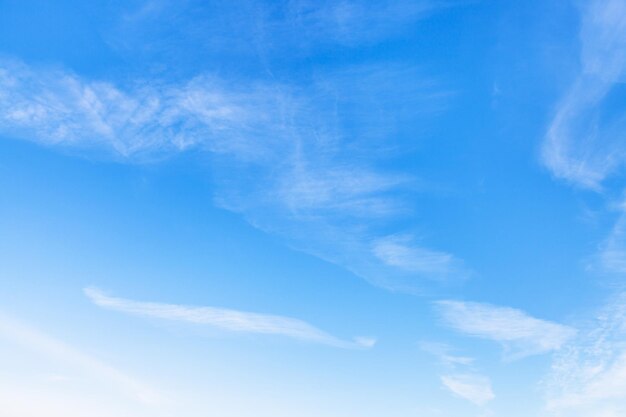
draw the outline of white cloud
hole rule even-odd
[[[600,249],[596,260],[601,268],[607,272],[621,274],[626,273],[626,215],[624,212],[624,207],[622,204],[622,213],[616,223],[613,227],[608,237],[600,246]]]
[[[616,285],[622,288],[624,282],[623,278],[626,271],[626,206],[623,200],[616,208],[619,212],[619,216],[605,239],[598,245],[598,249],[596,253],[590,257],[586,265],[587,269],[592,272],[600,279],[611,285]]]
[[[616,88],[623,80],[626,67],[626,4],[620,0],[593,0],[582,4],[582,18],[581,41],[582,45],[581,68],[578,77],[560,102],[547,133],[542,152],[544,162],[554,175],[586,188],[600,189],[602,181],[626,162],[626,147],[623,145],[626,133],[626,120],[623,107],[616,109],[617,104],[616,95],[622,94]]]
[[[454,395],[471,402],[479,406],[483,406],[495,398],[492,388],[490,379],[484,375],[478,374],[474,368],[475,358],[452,354],[453,348],[445,343],[423,342],[419,344],[422,350],[435,356],[444,367],[447,368],[447,373],[440,376],[440,380],[445,388]]]
[[[495,396],[492,389],[490,380],[486,377],[474,374],[454,374],[454,375],[441,376],[441,381],[446,388],[459,397],[469,401],[477,405],[482,406],[495,398]]]
[[[429,342],[421,342],[419,345],[422,350],[433,355],[439,359],[441,363],[449,367],[462,366],[466,366],[470,365],[474,362],[474,358],[452,354],[452,349],[448,344]]]
[[[574,417],[594,417],[598,415],[624,415],[626,411],[626,294],[621,294],[614,299],[592,320],[586,324],[576,337],[557,354],[553,361],[550,372],[544,383],[546,394],[547,410],[555,415],[564,415]]]
[[[521,311],[513,308],[495,306],[483,303],[452,301],[439,301],[437,306],[442,318],[446,324],[460,332],[476,337],[492,340],[501,343],[511,358],[520,358],[525,356],[544,353],[560,349],[570,339],[575,336],[576,330],[566,326],[532,317]]]
[[[413,207],[403,195],[420,190],[421,185],[413,176],[374,168],[372,161],[379,160],[378,148],[401,147],[391,139],[410,120],[413,127],[417,115],[432,116],[443,108],[449,94],[411,67],[367,65],[333,73],[317,74],[309,85],[294,88],[273,82],[231,81],[207,74],[174,83],[156,80],[138,80],[119,85],[108,82],[89,80],[67,71],[33,68],[19,62],[0,60],[0,132],[9,137],[83,150],[106,150],[109,154],[128,162],[157,158],[192,149],[212,154],[215,202],[218,206],[239,213],[255,227],[282,237],[293,247],[341,266],[374,284],[395,290],[418,291],[436,281],[452,281],[469,276],[463,265],[450,254],[411,244],[403,238],[381,236],[377,230],[413,212]]]
[[[352,341],[344,341],[328,334],[301,320],[282,316],[253,313],[214,307],[193,307],[181,305],[135,301],[107,296],[99,290],[94,288],[87,288],[83,291],[93,303],[101,307],[126,313],[147,317],[205,325],[227,331],[286,336],[292,338],[308,342],[318,343],[341,348],[370,348],[376,343],[375,339],[360,337],[356,338]]]
[[[467,272],[460,261],[454,258],[454,256],[448,253],[436,251],[413,245],[409,236],[392,235],[375,241],[372,246],[372,251],[374,255],[384,263],[390,266],[395,267],[410,273],[414,273],[432,279],[444,279],[452,275],[457,277],[462,276],[466,276]]]
[[[547,135],[543,150],[544,161],[555,175],[586,188],[601,190],[604,181],[619,171],[626,161],[626,124],[623,83],[626,78],[626,3],[620,0],[594,0],[581,3],[581,67],[577,78],[560,103]],[[572,417],[621,416],[626,414],[626,304],[625,294],[619,294],[593,320],[583,326],[576,337],[570,340],[555,356],[550,373],[545,382],[547,409],[550,415]],[[591,266],[598,266],[601,271],[622,274],[626,271],[625,219],[623,212],[607,238],[602,244]]]
[[[123,156],[135,156],[147,153],[152,154],[169,153],[197,147],[220,153],[235,153],[240,157],[262,157],[264,148],[271,142],[268,126],[280,127],[281,93],[276,89],[254,86],[238,89],[215,77],[200,76],[179,84],[147,83],[139,81],[125,90],[107,82],[89,81],[69,72],[60,70],[36,70],[16,61],[0,61],[0,130],[11,136],[52,145],[78,146],[82,148],[99,147],[111,150]],[[245,133],[255,131],[254,139]]]
[[[135,400],[147,405],[156,405],[161,401],[160,394],[142,382],[127,374],[75,348],[13,318],[0,313],[0,337],[29,350],[51,359],[58,363],[79,369],[85,372],[91,377],[116,387],[124,394]]]
[[[289,175],[279,180],[278,195],[291,212],[299,216],[304,216],[321,212],[350,213],[355,216],[372,217],[379,217],[395,213],[401,210],[395,202],[387,196],[380,194],[399,187],[404,182],[402,178],[395,178],[390,175],[384,175],[355,167],[346,166],[323,169],[312,168],[309,164],[303,161],[296,161]]]

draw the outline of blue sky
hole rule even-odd
[[[619,0],[494,2],[478,0],[352,1],[173,1],[165,0],[24,2],[0,0],[0,414],[15,417],[45,416],[396,417],[614,417],[626,415],[626,234],[625,163],[626,2]]]

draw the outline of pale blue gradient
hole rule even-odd
[[[623,83],[626,72],[626,4],[623,0],[491,2],[466,0],[360,1],[167,1],[26,1],[0,2],[0,394],[0,416],[39,416],[400,417],[534,416],[614,417],[626,414],[626,304],[623,296],[626,261],[623,167],[626,156]]]

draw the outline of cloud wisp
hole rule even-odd
[[[462,262],[450,254],[421,247],[413,243],[410,236],[401,236],[395,235],[382,238],[375,241],[372,246],[372,253],[385,264],[407,272],[431,277],[435,279],[445,280],[451,276],[462,277],[467,277],[469,273],[466,269]]]
[[[445,375],[441,377],[441,381],[448,390],[457,396],[473,403],[479,406],[483,406],[495,398],[489,378],[475,374],[454,374],[450,375]]]
[[[254,0],[244,4],[234,4],[215,1],[192,0],[184,3],[168,0],[144,4],[127,11],[107,36],[109,42],[121,51],[130,49],[148,54],[156,52],[170,51],[175,55],[184,55],[186,51],[181,46],[191,43],[196,46],[194,51],[202,56],[213,56],[228,53],[243,56],[258,55],[271,70],[271,59],[287,53],[299,57],[338,47],[357,47],[372,44],[401,35],[407,28],[442,8],[449,7],[451,2],[428,0],[414,0],[403,2],[388,0],[373,2],[358,0],[328,1],[294,0],[282,1]],[[160,28],[156,32],[161,36],[156,42],[154,26]],[[178,16],[175,22],[169,17],[174,13]],[[180,26],[189,28],[181,33]],[[238,36],[231,36],[234,30]]]
[[[438,301],[436,306],[445,324],[460,332],[472,336],[495,341],[503,345],[508,359],[516,359],[558,350],[569,340],[575,336],[576,330],[570,327],[532,317],[522,311],[507,307],[501,307],[482,303],[454,301]]]
[[[213,170],[215,205],[239,213],[253,226],[281,237],[292,247],[341,266],[373,284],[390,289],[418,292],[429,285],[460,281],[470,275],[462,262],[452,254],[414,243],[406,232],[380,234],[391,224],[415,211],[406,194],[423,191],[415,175],[374,168],[381,148],[402,147],[387,137],[397,134],[420,115],[430,117],[444,108],[448,94],[414,68],[400,65],[366,65],[332,73],[318,74],[306,85],[290,86],[272,81],[228,80],[207,73],[185,81],[139,80],[118,85],[110,82],[89,80],[65,70],[33,68],[19,61],[0,61],[0,133],[9,137],[27,140],[50,146],[107,153],[126,163],[157,159],[192,150],[209,154]]]
[[[123,157],[137,157],[143,154],[169,154],[193,148],[200,148],[219,153],[235,153],[240,157],[262,157],[264,146],[271,146],[270,135],[262,138],[270,125],[280,129],[279,119],[281,96],[278,85],[275,89],[251,85],[244,89],[238,89],[222,80],[211,76],[199,76],[183,83],[169,84],[153,80],[149,83],[139,80],[125,89],[108,82],[87,80],[67,71],[56,69],[34,69],[20,62],[4,60],[0,62],[0,131],[12,137],[30,140],[49,145],[57,145],[87,149],[91,147],[103,148]],[[249,131],[254,131],[254,144],[250,143]]]
[[[0,313],[0,336],[30,351],[37,353],[53,360],[57,363],[67,365],[87,373],[89,377],[99,380],[116,387],[129,397],[146,405],[159,405],[161,395],[151,387],[124,372],[40,331],[9,316]]]
[[[474,358],[465,356],[460,356],[452,353],[452,347],[444,343],[422,342],[419,345],[422,350],[434,356],[445,366],[451,368],[458,366],[469,366],[474,362]]]
[[[455,396],[468,401],[478,406],[483,407],[495,398],[490,379],[486,376],[479,374],[474,368],[475,359],[471,357],[457,355],[453,353],[452,347],[444,343],[422,342],[419,347],[424,351],[436,357],[442,365],[446,368],[446,372],[440,376],[440,381],[444,388]]]
[[[626,206],[623,201],[620,206],[621,214],[611,230],[608,236],[600,246],[597,254],[591,265],[593,267],[598,266],[601,271],[613,274],[617,274],[621,283],[623,276],[626,271]]]
[[[350,349],[357,348],[371,348],[377,342],[374,338],[356,337],[352,342],[339,339],[301,320],[277,315],[261,314],[214,307],[196,307],[171,304],[135,301],[121,298],[111,297],[96,288],[85,288],[84,293],[96,306],[129,314],[158,319],[183,322],[207,326],[225,331],[233,332],[282,336],[306,342],[326,345],[334,347]]]
[[[626,127],[626,120],[623,107],[616,111],[613,107],[624,98],[623,90],[620,86],[624,78],[626,67],[626,4],[620,0],[595,0],[582,3],[582,27],[580,35],[582,44],[580,73],[557,107],[556,112],[547,132],[542,151],[543,161],[556,177],[564,179],[583,188],[600,190],[603,180],[626,162],[626,149],[624,142]]]
[[[584,325],[576,338],[570,341],[554,358],[550,372],[543,384],[545,389],[547,410],[555,415],[566,415],[576,417],[593,417],[597,415],[617,416],[626,414],[626,292],[616,296],[591,320]]]
[[[395,35],[404,27],[426,16],[439,6],[431,0],[420,0],[405,2],[383,1],[375,3],[359,0],[337,1],[316,1],[298,0],[290,3],[286,23],[310,40],[322,41],[326,40],[346,45],[355,45],[374,42],[383,38]]]

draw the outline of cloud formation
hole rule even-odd
[[[327,345],[340,348],[370,348],[376,343],[375,339],[358,337],[351,341],[345,341],[328,334],[301,320],[282,316],[244,312],[236,310],[212,307],[193,307],[181,305],[136,301],[108,296],[96,288],[85,288],[83,293],[95,304],[104,308],[135,315],[167,320],[185,322],[213,327],[224,331],[284,336],[302,341]]]
[[[474,358],[458,355],[451,353],[453,349],[448,345],[443,343],[425,342],[418,344],[422,350],[433,355],[444,365],[453,369],[456,366],[466,366],[470,365],[474,362]]]
[[[595,267],[598,266],[601,271],[618,275],[620,281],[626,271],[626,207],[623,202],[620,207],[621,213],[618,219],[612,228],[608,236],[600,245],[599,250],[591,266]]]
[[[593,0],[581,4],[582,18],[581,34],[581,66],[578,76],[559,104],[547,132],[542,151],[543,161],[556,177],[561,178],[584,188],[599,190],[604,179],[618,170],[626,161],[626,148],[624,144],[626,128],[626,119],[623,106],[624,92],[622,86],[626,68],[626,4],[620,0]]]
[[[412,244],[410,236],[400,236],[396,235],[382,238],[374,242],[372,246],[372,253],[385,264],[405,271],[409,273],[413,273],[430,277],[433,279],[445,279],[451,275],[458,277],[467,276],[468,272],[459,260],[449,253],[435,251]]]
[[[549,375],[544,382],[547,410],[556,415],[565,415],[575,417],[594,417],[598,415],[617,416],[626,414],[626,293],[621,293],[611,301],[591,320],[582,328],[577,337],[571,340],[554,358]]]
[[[441,377],[441,381],[446,388],[454,394],[459,397],[469,401],[479,406],[483,406],[495,398],[495,396],[492,389],[490,380],[486,377],[474,374],[455,374],[451,375],[446,375]]]
[[[70,72],[59,70],[37,70],[18,61],[0,61],[0,131],[8,135],[49,145],[62,145],[84,148],[97,147],[106,149],[125,157],[150,153],[154,154],[175,152],[198,147],[214,152],[235,153],[240,157],[262,157],[264,146],[269,146],[271,141],[267,126],[280,129],[281,95],[277,88],[248,86],[244,89],[239,89],[211,76],[200,76],[179,84],[165,84],[155,81],[150,83],[139,81],[124,89],[107,82],[86,80]]]
[[[403,195],[420,191],[420,181],[412,175],[374,168],[380,149],[396,146],[390,138],[422,116],[430,117],[441,111],[449,95],[413,68],[400,65],[366,65],[318,75],[307,85],[296,88],[272,81],[228,80],[207,73],[185,81],[137,80],[120,85],[104,81],[93,81],[64,70],[33,68],[21,62],[0,60],[0,134],[48,145],[107,153],[122,161],[133,162],[165,157],[185,151],[205,152],[211,156],[216,205],[241,214],[253,226],[284,238],[290,246],[344,267],[373,284],[395,290],[417,291],[436,282],[453,282],[469,276],[463,264],[451,254],[411,243],[408,235],[380,234],[384,227],[412,213],[413,206]]]
[[[491,380],[486,376],[480,374],[474,368],[475,358],[453,354],[453,348],[445,343],[423,342],[419,344],[422,350],[436,357],[440,363],[446,368],[446,373],[440,376],[440,380],[444,388],[455,396],[468,401],[478,406],[484,407],[488,403],[495,398],[491,384]]]
[[[507,307],[501,307],[483,303],[452,301],[439,301],[436,305],[445,324],[467,335],[495,341],[503,345],[507,354],[512,359],[559,350],[566,342],[575,336],[576,330],[570,327],[532,317],[519,310]]]

